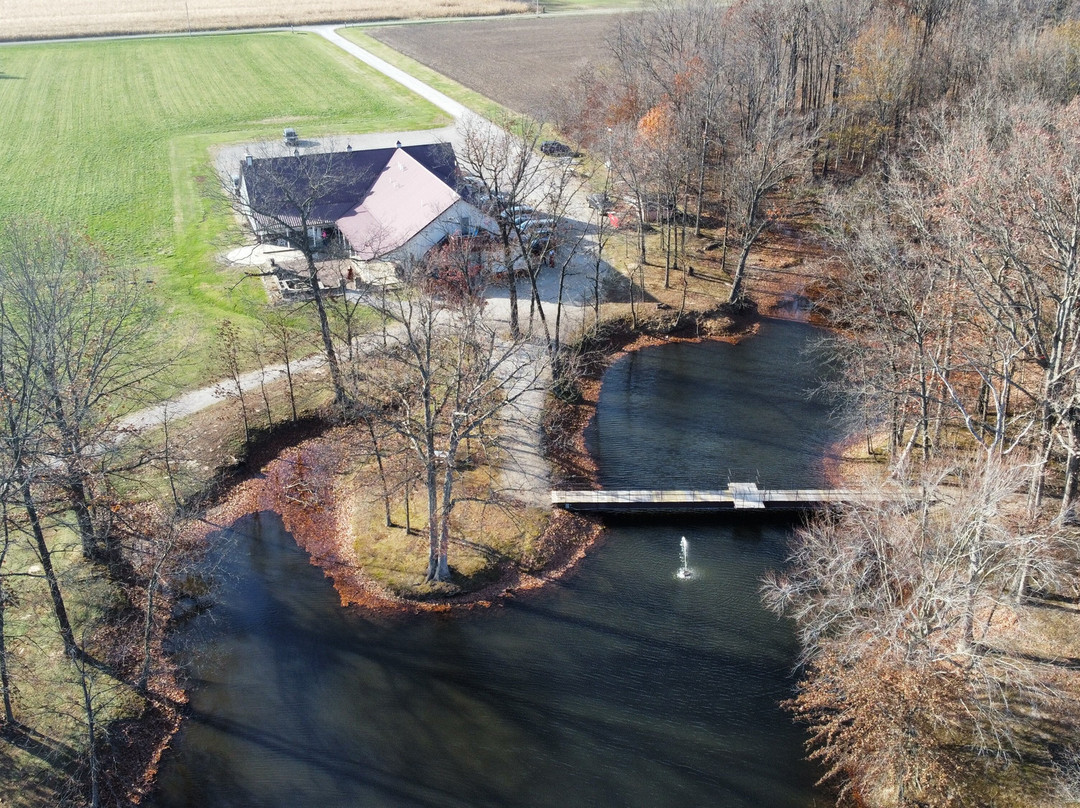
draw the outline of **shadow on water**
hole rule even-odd
[[[762,573],[781,562],[793,520],[623,518],[610,521],[605,540],[569,578],[545,590],[485,611],[447,616],[377,616],[341,609],[330,583],[313,567],[272,513],[238,522],[216,560],[223,583],[214,610],[192,620],[184,638],[192,658],[191,716],[161,769],[156,806],[586,806],[609,805],[673,808],[693,805],[798,808],[826,804],[812,789],[818,772],[803,760],[803,735],[777,705],[792,693],[791,669],[798,649],[789,626],[762,610],[757,591]],[[783,340],[769,327],[754,341],[669,359],[669,345],[612,369],[601,397],[595,434],[604,477],[643,487],[674,476],[664,457],[682,457],[679,479],[696,484],[722,466],[766,466],[787,441],[796,458],[783,472],[813,478],[815,454],[829,439],[824,419],[804,397],[804,383],[815,374],[799,350],[815,333],[781,326]],[[779,410],[769,413],[763,393],[737,413],[738,389],[755,363]],[[738,463],[725,451],[765,422],[770,435],[755,455],[741,442]],[[681,536],[686,536],[694,578],[678,580]],[[655,407],[645,393],[649,384],[676,385],[678,390],[657,389]],[[659,436],[678,447],[648,448]]]

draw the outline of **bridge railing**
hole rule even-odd
[[[718,490],[727,488],[733,483],[755,483],[759,489],[785,490],[822,489],[830,487],[821,476],[813,472],[802,474],[784,470],[763,472],[756,468],[725,467],[716,469],[713,475],[704,474],[700,469],[692,473],[681,474],[677,472],[667,475],[661,480],[633,482],[620,481],[610,485],[598,485],[589,477],[582,475],[570,475],[553,480],[551,487],[556,490],[577,491],[598,489],[625,490]],[[632,479],[633,475],[625,475]]]

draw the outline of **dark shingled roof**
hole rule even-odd
[[[271,227],[279,221],[296,227],[303,216],[311,227],[334,222],[362,202],[388,164],[396,147],[378,149],[306,154],[266,158],[253,158],[250,167],[245,158],[241,163],[241,175],[247,190],[249,211],[265,226]],[[452,145],[445,142],[402,147],[408,154],[451,188],[458,186],[456,158]]]

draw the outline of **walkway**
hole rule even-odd
[[[759,489],[755,483],[732,483],[724,490],[611,490],[551,491],[551,504],[568,510],[612,513],[625,512],[713,512],[737,510],[777,510],[784,511],[812,509],[834,505],[884,501],[901,495],[905,492],[858,491],[847,489]]]

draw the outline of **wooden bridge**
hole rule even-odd
[[[552,490],[551,495],[552,505],[574,511],[607,512],[712,512],[734,510],[768,510],[785,511],[811,509],[841,504],[881,501],[890,496],[879,491],[862,491],[839,489],[759,489],[756,483],[731,483],[723,490]]]

